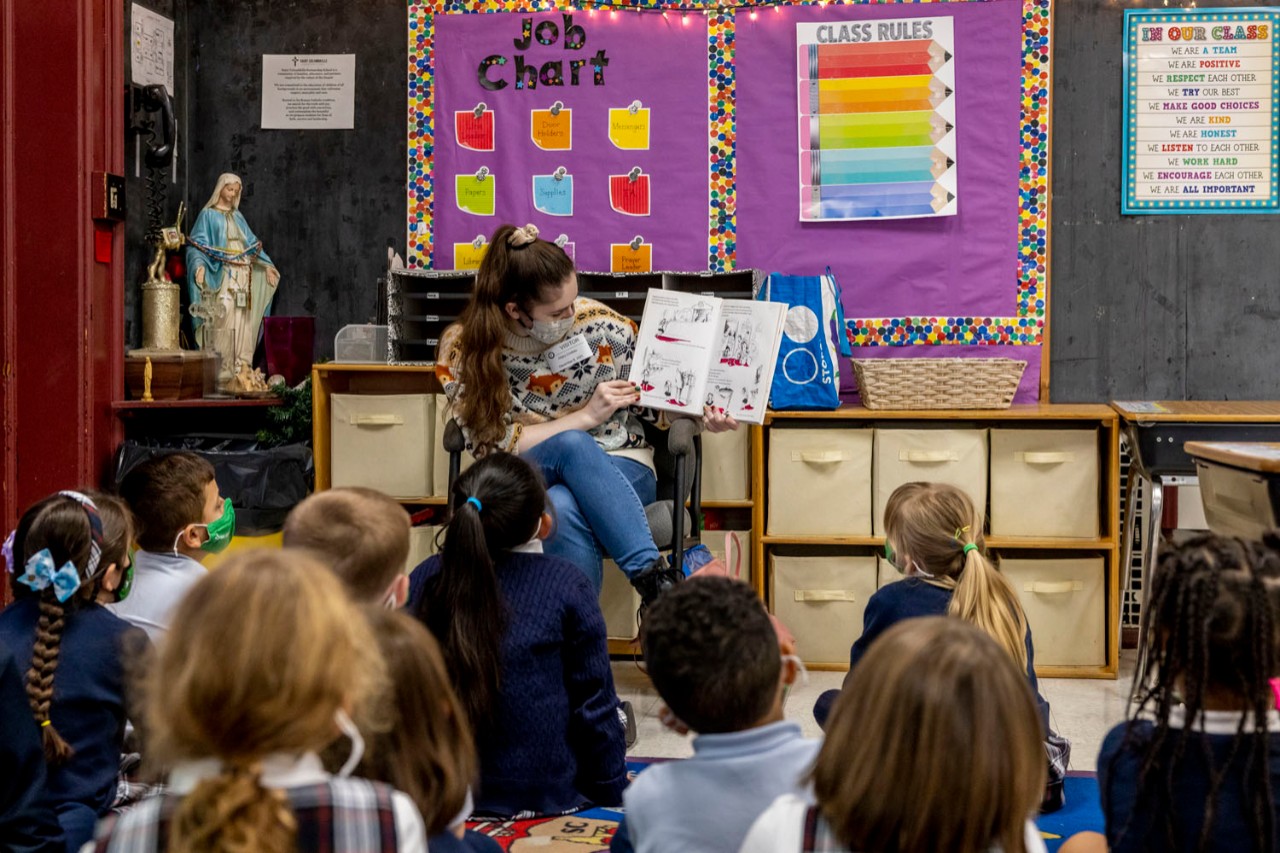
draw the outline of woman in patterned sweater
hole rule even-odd
[[[657,497],[652,447],[646,442],[641,418],[656,415],[636,406],[640,397],[629,377],[637,330],[632,322],[599,302],[580,297],[572,262],[561,248],[538,237],[537,227],[504,225],[495,232],[477,274],[474,294],[458,321],[441,336],[436,369],[473,456],[497,449],[521,455],[543,474],[556,515],[556,529],[545,550],[580,567],[598,590],[602,583],[602,557],[612,557],[647,604],[682,577],[679,568],[668,567],[654,544],[643,509]],[[703,422],[710,433],[737,428],[732,418],[707,410]]]

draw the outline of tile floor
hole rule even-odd
[[[1053,727],[1073,742],[1071,770],[1094,771],[1100,743],[1110,728],[1125,718],[1134,666],[1134,652],[1124,652],[1121,657],[1120,676],[1115,680],[1073,679],[1040,679],[1041,690],[1051,707]],[[686,757],[692,754],[690,738],[680,736],[662,726],[657,717],[660,700],[648,679],[633,662],[615,660],[613,669],[617,690],[622,699],[631,701],[638,717],[638,740],[628,754],[638,757]],[[788,718],[800,723],[807,736],[818,736],[820,732],[812,716],[813,704],[819,693],[842,684],[844,672],[814,672],[809,674],[807,685],[798,684],[790,694],[786,710]]]

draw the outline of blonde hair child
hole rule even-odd
[[[178,606],[172,626],[146,685],[147,757],[172,767],[168,794],[148,799],[99,831],[97,851],[212,853],[223,851],[275,853],[317,849],[340,851],[425,851],[426,841],[421,817],[409,797],[383,784],[327,774],[316,753],[341,735],[353,740],[351,767],[355,767],[364,743],[350,716],[368,720],[387,690],[386,670],[369,627],[333,575],[307,555],[287,551],[248,551],[230,558],[200,582]]]

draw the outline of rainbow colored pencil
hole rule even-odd
[[[807,150],[819,150],[865,148],[919,147],[936,145],[952,129],[952,125],[934,111],[909,111],[905,112],[859,113],[801,116],[801,148]]]
[[[942,176],[955,162],[945,153],[934,146],[912,146],[910,147],[846,149],[802,151],[800,171],[802,184],[809,185],[932,181]]]
[[[950,60],[951,54],[934,40],[915,40],[911,41],[855,44],[806,44],[799,47],[801,69],[807,69],[809,79],[843,78],[865,76],[931,74],[937,71]]]

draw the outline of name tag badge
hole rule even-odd
[[[548,365],[553,371],[560,372],[591,357],[592,350],[584,335],[578,334],[548,349],[545,354]]]

